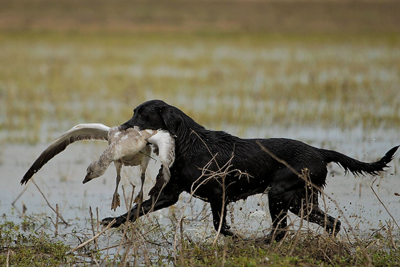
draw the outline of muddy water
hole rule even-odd
[[[83,237],[91,238],[89,206],[93,210],[95,219],[97,208],[99,220],[106,217],[119,215],[126,212],[126,206],[123,200],[120,208],[115,212],[110,209],[111,199],[115,184],[115,170],[112,164],[104,176],[86,184],[82,184],[86,168],[90,162],[97,159],[106,146],[104,142],[77,142],[70,146],[41,169],[34,177],[36,182],[51,206],[55,208],[57,204],[64,219],[71,225],[61,230],[65,232],[75,231],[81,233]],[[335,202],[327,199],[325,203],[326,209],[333,217],[345,216],[351,225],[348,225],[341,219],[345,229],[352,228],[359,232],[367,234],[382,227],[391,218],[390,213],[400,224],[400,196],[395,195],[400,192],[400,153],[398,152],[386,173],[378,177],[374,184],[371,177],[355,177],[350,174],[344,175],[344,171],[336,165],[329,166],[330,171],[325,191]],[[389,130],[378,129],[365,131],[361,128],[345,131],[337,129],[302,128],[275,128],[263,129],[253,128],[241,135],[245,137],[284,137],[298,139],[315,146],[336,150],[363,161],[372,161],[381,157],[392,147],[400,144],[399,134],[395,129]],[[37,220],[55,221],[56,216],[34,184],[30,183],[24,193],[15,201],[24,188],[19,182],[24,174],[39,154],[46,148],[48,144],[33,145],[1,145],[0,164],[0,215],[6,215],[7,220],[20,221],[24,205],[26,209],[25,214],[45,214]],[[215,234],[211,225],[210,206],[199,200],[189,200],[189,194],[183,194],[177,205],[154,213],[148,218],[143,218],[141,222],[150,223],[155,219],[166,227],[173,225],[175,216],[185,215],[185,233],[194,238],[213,239]],[[235,230],[248,237],[261,236],[266,233],[271,223],[268,213],[267,196],[257,195],[229,206],[228,221]],[[139,168],[124,168],[122,184],[128,197],[132,188],[130,181],[139,188]],[[159,161],[152,160],[148,169],[145,187],[145,196],[152,186],[159,167]],[[225,127],[228,132],[236,134],[240,131],[233,127]],[[81,243],[75,238],[71,238],[67,240],[73,246]],[[291,220],[296,226],[299,222],[295,216],[290,216]],[[48,231],[54,231],[53,225],[48,223]],[[379,201],[378,197],[389,210],[390,215]],[[371,184],[379,197],[371,191]],[[116,235],[114,243],[120,238]],[[123,195],[120,187],[119,192]]]

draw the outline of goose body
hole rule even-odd
[[[105,151],[102,154],[99,159],[90,164],[87,170],[87,174],[82,183],[86,183],[93,179],[97,178],[104,174],[111,162],[115,163],[117,170],[117,174],[122,165],[129,166],[135,166],[140,165],[142,169],[142,173],[144,173],[149,161],[149,157],[151,153],[151,149],[147,144],[149,138],[157,132],[153,130],[149,130],[139,131],[137,127],[124,130],[120,130],[119,127],[110,127],[108,134],[108,141],[109,145]]]
[[[166,167],[170,167],[173,163],[175,158],[175,143],[169,132],[162,130],[140,130],[136,127],[124,130],[119,127],[109,127],[102,124],[94,123],[89,124],[80,124],[73,127],[50,144],[50,145],[36,160],[29,169],[21,180],[21,184],[27,183],[32,176],[38,171],[51,159],[64,150],[68,145],[81,140],[99,140],[108,141],[109,145],[98,160],[89,165],[86,176],[83,182],[84,183],[101,176],[113,161],[117,172],[117,186],[113,196],[112,209],[116,209],[119,204],[119,197],[117,190],[120,179],[120,173],[123,165],[128,166],[141,166],[141,174],[142,186],[136,202],[142,201],[142,192],[146,169],[150,159],[151,149],[148,142],[154,145],[162,163],[163,169],[163,178],[162,184],[167,183],[170,178],[169,169],[165,170]],[[152,193],[157,192],[159,189],[152,188]]]
[[[175,157],[175,144],[174,140],[168,132],[164,130],[140,130],[136,127],[123,130],[119,127],[111,127],[108,135],[109,144],[108,148],[104,151],[100,158],[89,165],[87,169],[87,174],[83,182],[83,184],[104,174],[111,162],[114,162],[117,171],[116,186],[111,206],[115,210],[120,204],[119,195],[117,191],[119,183],[121,178],[120,174],[122,165],[131,166],[141,165],[141,188],[135,200],[135,202],[140,204],[143,200],[143,186],[145,178],[145,172],[150,158],[151,148],[146,144],[151,143],[156,146],[156,152],[159,156],[162,163],[163,171],[163,179],[158,180],[155,187],[151,190],[151,194],[156,194],[161,190],[163,185],[169,181],[170,177],[169,167],[173,164]]]

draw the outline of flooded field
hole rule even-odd
[[[399,83],[400,41],[396,36],[388,35],[373,36],[365,35],[354,36],[302,35],[279,36],[258,34],[243,34],[223,36],[189,34],[164,35],[140,34],[129,36],[105,34],[75,35],[62,35],[42,33],[35,35],[5,33],[1,42],[0,67],[1,110],[0,138],[6,142],[24,142],[33,143],[49,141],[54,134],[80,122],[100,122],[111,125],[124,123],[130,116],[134,107],[149,99],[160,98],[192,115],[201,124],[221,131],[232,125],[241,128],[243,135],[248,128],[287,127],[293,125],[332,127],[343,129],[361,126],[367,129],[379,127],[390,128],[400,124],[399,112],[400,108]]]
[[[41,152],[46,148],[46,144],[32,146],[28,145],[3,145],[0,168],[2,177],[0,212],[4,218],[17,222],[23,220],[22,213],[37,224],[37,228],[53,234],[57,231],[58,238],[74,247],[93,236],[93,231],[102,231],[97,221],[105,217],[116,216],[126,212],[126,204],[122,200],[122,206],[115,211],[110,210],[111,199],[115,184],[115,170],[112,165],[103,177],[83,185],[82,181],[85,175],[87,166],[99,156],[107,143],[95,142],[77,142],[70,146],[62,153],[52,160],[33,177],[36,183],[46,198],[44,198],[34,184],[30,183],[26,191],[17,199],[24,188],[19,182],[25,172]],[[340,233],[340,239],[353,238],[351,228],[361,237],[384,231],[388,224],[393,226],[393,219],[400,221],[400,181],[399,177],[400,159],[398,153],[387,171],[375,180],[371,177],[355,177],[349,174],[345,175],[342,169],[336,165],[331,166],[325,193],[333,199],[336,203],[326,199],[326,211],[336,217],[341,217],[344,229]],[[210,207],[202,201],[196,199],[190,200],[189,194],[183,194],[176,205],[151,214],[137,221],[138,231],[143,233],[150,232],[145,238],[145,246],[150,258],[162,252],[166,255],[174,251],[175,229],[180,218],[184,218],[183,229],[185,235],[194,241],[212,242],[216,235],[212,227]],[[288,128],[284,129],[272,127],[268,129],[258,129],[248,133],[243,137],[266,136],[275,136],[299,139],[315,146],[338,150],[362,161],[373,161],[381,157],[392,147],[399,144],[397,130],[385,130],[377,129],[366,132],[361,129],[356,129],[344,131],[336,129],[308,128]],[[261,237],[267,233],[271,224],[266,195],[257,195],[228,206],[228,221],[237,232],[248,238]],[[100,249],[111,248],[105,251],[113,256],[123,238],[121,230],[109,230],[97,241]],[[139,187],[139,168],[124,168],[122,184],[125,190],[126,199],[130,198],[132,187],[128,181]],[[147,172],[145,195],[155,181],[159,163],[153,159]],[[64,226],[49,204],[55,209],[57,205],[60,213],[69,225]],[[297,217],[291,215],[292,230],[297,230],[300,222]],[[323,233],[321,229],[313,225],[304,224],[303,228]],[[91,220],[90,208],[93,213],[94,221]],[[377,196],[372,192],[371,186],[376,190]],[[166,234],[163,238],[159,239],[159,234]],[[59,219],[58,227],[54,224]]]

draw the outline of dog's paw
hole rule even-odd
[[[106,226],[107,226],[111,223],[113,223],[111,226],[113,228],[119,227],[123,222],[124,224],[124,219],[120,217],[106,217],[108,218],[104,218],[101,222],[101,225]],[[113,222],[115,220],[114,224]]]
[[[254,241],[257,243],[271,244],[275,242],[278,242],[284,239],[287,234],[287,232],[285,231],[275,231],[271,232],[264,237],[262,238],[258,238]]]

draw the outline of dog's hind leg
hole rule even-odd
[[[327,214],[320,209],[318,205],[318,195],[317,191],[313,190],[308,190],[308,198],[304,197],[305,189],[303,192],[299,192],[294,196],[290,205],[289,210],[301,218],[310,222],[318,224],[322,227],[330,234],[336,235],[340,230],[341,226],[341,222],[333,217]],[[305,200],[308,199],[308,201]]]
[[[279,241],[284,238],[287,231],[287,216],[290,204],[293,196],[298,188],[304,188],[304,182],[289,169],[282,169],[273,175],[273,182],[268,192],[269,209],[272,221],[272,228],[271,232],[260,241],[267,243],[274,241]]]
[[[117,220],[111,227],[117,227],[124,223],[128,220],[134,222],[137,218],[142,216],[150,212],[156,211],[167,207],[171,206],[177,202],[179,198],[179,196],[183,191],[178,185],[171,180],[158,195],[154,195],[149,199],[144,201],[140,206],[140,210],[138,210],[139,205],[135,204],[129,212],[117,217],[110,217],[103,219],[101,223],[104,225],[107,225],[115,219]]]
[[[286,233],[287,223],[287,216],[288,210],[287,205],[287,201],[277,195],[269,193],[268,197],[269,201],[269,209],[272,220],[272,230],[267,236],[262,239],[262,242],[269,243],[275,240],[280,241],[284,237]]]
[[[323,226],[327,232],[336,236],[337,234],[340,230],[341,226],[341,222],[333,217],[325,213],[317,206],[313,207],[313,208],[308,216],[309,221],[315,223],[319,224],[322,228]]]

